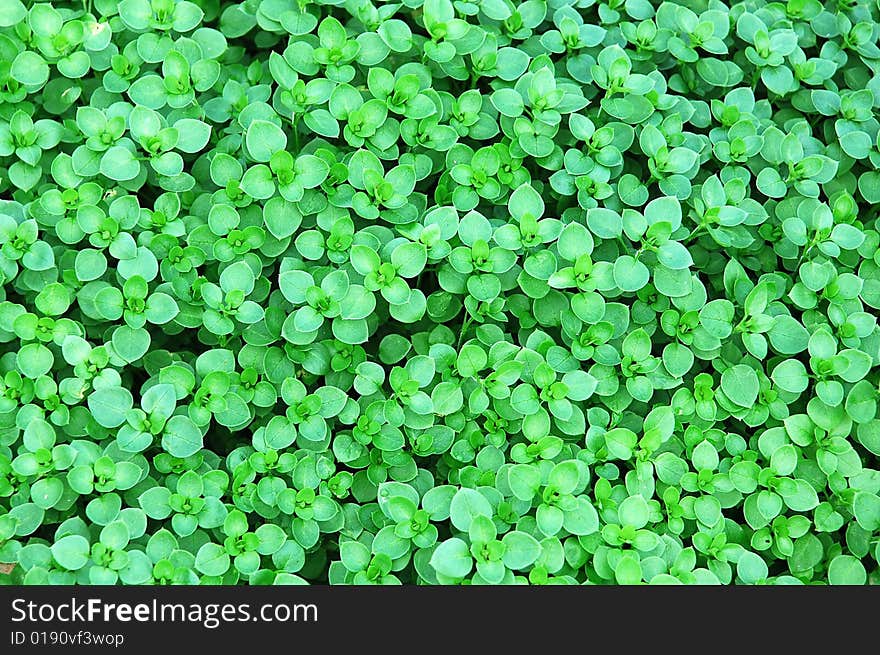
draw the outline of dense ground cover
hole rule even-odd
[[[145,0],[34,3],[0,0],[0,556],[12,583],[279,583],[865,583],[880,578],[880,491],[878,203],[880,199],[878,2],[649,0],[408,0],[403,3]]]

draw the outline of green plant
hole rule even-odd
[[[880,81],[880,5],[873,1],[572,0],[407,1],[155,0],[0,1],[0,561],[14,584],[860,584],[880,582],[880,255]]]

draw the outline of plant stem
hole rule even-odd
[[[462,341],[468,329],[473,322],[473,318],[466,308],[464,309],[467,313],[466,318],[462,321],[461,331],[457,343],[457,349],[461,348]]]

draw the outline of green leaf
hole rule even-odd
[[[805,366],[798,360],[791,359],[780,362],[772,371],[771,378],[782,390],[794,393],[800,393],[806,390],[809,384],[809,380]]]
[[[230,563],[230,558],[225,549],[221,546],[217,544],[208,542],[202,545],[197,552],[195,559],[195,566],[198,571],[206,575],[215,576],[221,576],[229,569]]]
[[[22,21],[27,15],[27,10],[20,0],[2,0],[0,3],[0,27],[11,27]]]
[[[19,53],[12,62],[9,74],[15,80],[26,86],[33,87],[39,87],[45,84],[49,77],[50,72],[49,67],[45,60],[38,53],[26,50]]]
[[[533,537],[527,533],[519,531],[513,531],[504,535],[502,539],[505,549],[503,559],[504,565],[508,568],[515,570],[523,570],[530,566],[537,560],[541,553],[541,544]]]
[[[725,370],[721,377],[721,387],[727,397],[735,404],[741,407],[751,407],[756,400],[759,392],[759,381],[754,369],[742,364],[738,364]]]
[[[84,567],[89,560],[90,547],[88,542],[83,536],[75,534],[71,534],[62,537],[51,545],[51,550],[52,556],[59,565],[68,570],[75,571]]]
[[[473,561],[466,543],[460,539],[454,537],[439,544],[431,556],[430,564],[439,574],[456,579],[463,578],[469,574],[473,566]]]
[[[274,153],[285,149],[287,142],[287,137],[283,130],[275,123],[263,120],[254,120],[248,127],[246,132],[245,141],[248,153],[252,159],[258,162],[268,162]]]
[[[828,582],[832,585],[864,585],[867,580],[867,573],[862,563],[855,557],[851,555],[839,555],[830,562],[828,569]]]
[[[167,452],[176,457],[187,457],[196,453],[203,447],[203,434],[188,416],[173,416],[166,425],[162,439],[162,446]]]
[[[856,493],[853,502],[853,513],[859,525],[866,530],[870,532],[876,531],[880,526],[880,499],[876,494],[863,491]]]
[[[148,350],[151,342],[150,333],[144,329],[137,329],[126,326],[121,326],[115,329],[112,336],[112,341],[114,349],[122,358],[128,362],[134,362],[144,356]]]
[[[461,488],[452,499],[450,507],[450,518],[454,526],[460,530],[466,532],[469,528],[474,517],[479,516],[492,517],[492,510],[491,506],[484,496],[473,489]]]
[[[101,159],[100,172],[111,180],[122,181],[132,180],[140,174],[141,167],[134,154],[128,149],[122,146],[114,146],[105,152]]]
[[[421,273],[427,261],[427,253],[424,245],[417,243],[405,243],[396,247],[391,255],[391,263],[394,265],[398,275],[405,278],[411,278]]]
[[[636,585],[641,583],[642,579],[642,569],[638,558],[632,555],[626,555],[619,560],[614,570],[614,574],[616,582],[621,585]]]
[[[125,420],[126,414],[133,404],[133,399],[131,393],[123,387],[106,387],[95,391],[88,396],[88,407],[94,420],[100,425],[106,428],[114,428],[120,426]]]
[[[18,369],[28,378],[35,379],[49,372],[53,366],[54,360],[52,353],[48,348],[38,343],[32,343],[24,346],[18,351],[17,358]]]
[[[179,135],[176,148],[187,153],[197,153],[204,149],[207,145],[211,135],[211,126],[197,119],[184,118],[177,121],[174,125]],[[176,13],[180,12],[180,5]]]
[[[613,278],[616,285],[624,292],[634,292],[641,289],[648,283],[650,275],[648,268],[640,261],[629,255],[622,255],[614,262],[613,273]]]
[[[140,506],[144,511],[148,517],[155,519],[166,519],[172,512],[169,502],[171,497],[171,493],[166,487],[154,487],[149,489],[139,496],[138,501]]]
[[[516,189],[511,195],[509,202],[510,213],[516,219],[520,221],[525,217],[536,219],[540,218],[544,212],[544,203],[541,197],[530,184],[523,184]]]
[[[772,346],[779,354],[786,355],[796,354],[806,350],[809,337],[809,332],[797,320],[790,316],[784,315],[780,315],[775,318],[773,325],[768,334]]]
[[[627,497],[618,508],[618,516],[622,525],[629,526],[636,529],[640,529],[648,523],[649,517],[649,509],[647,503],[643,497],[639,495]]]

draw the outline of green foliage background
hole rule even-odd
[[[370,0],[91,0],[43,3],[0,0],[0,562],[14,584],[459,584],[866,584],[880,580],[880,489],[878,203],[880,199],[878,2],[864,1],[425,0],[373,4]]]

